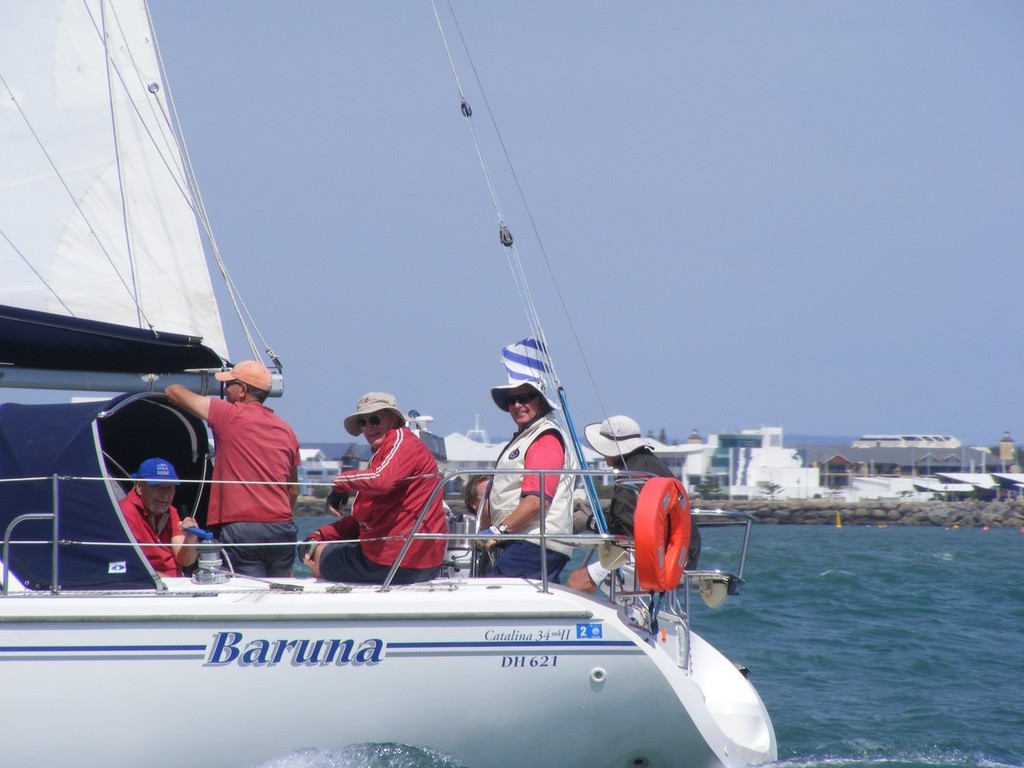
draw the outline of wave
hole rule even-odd
[[[299,750],[250,768],[469,768],[463,760],[453,755],[401,744],[387,743],[380,744],[366,743],[350,745],[340,752],[323,751],[313,748]]]
[[[834,755],[802,758],[798,757],[790,758],[771,764],[771,768],[1021,768],[1020,764],[1001,762],[984,756],[953,749],[947,751],[892,753],[871,754],[872,750],[867,750],[867,754],[844,756]]]

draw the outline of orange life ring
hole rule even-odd
[[[675,478],[655,477],[646,481],[639,494],[634,519],[635,563],[639,587],[646,591],[667,591],[676,589],[682,578],[687,556],[691,530],[689,499],[681,482]]]

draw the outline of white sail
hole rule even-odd
[[[172,123],[171,111],[146,4],[141,0],[0,0],[0,211],[0,304],[134,327],[203,337],[204,344],[228,359],[222,325],[209,274],[187,170]]]

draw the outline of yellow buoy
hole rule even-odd
[[[837,528],[841,528],[842,526],[841,516],[840,512],[837,511],[836,516],[836,520],[835,527]]]

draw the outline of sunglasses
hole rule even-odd
[[[356,424],[360,430],[364,429],[369,424],[373,426],[377,426],[381,424],[381,416],[377,415],[373,415],[367,418],[358,418]]]
[[[507,397],[509,405],[516,404],[526,404],[539,397],[539,393],[526,393],[510,395]]]
[[[239,380],[232,380],[230,381],[225,383],[224,386],[225,389],[229,388],[234,385],[241,385],[244,383]]]

